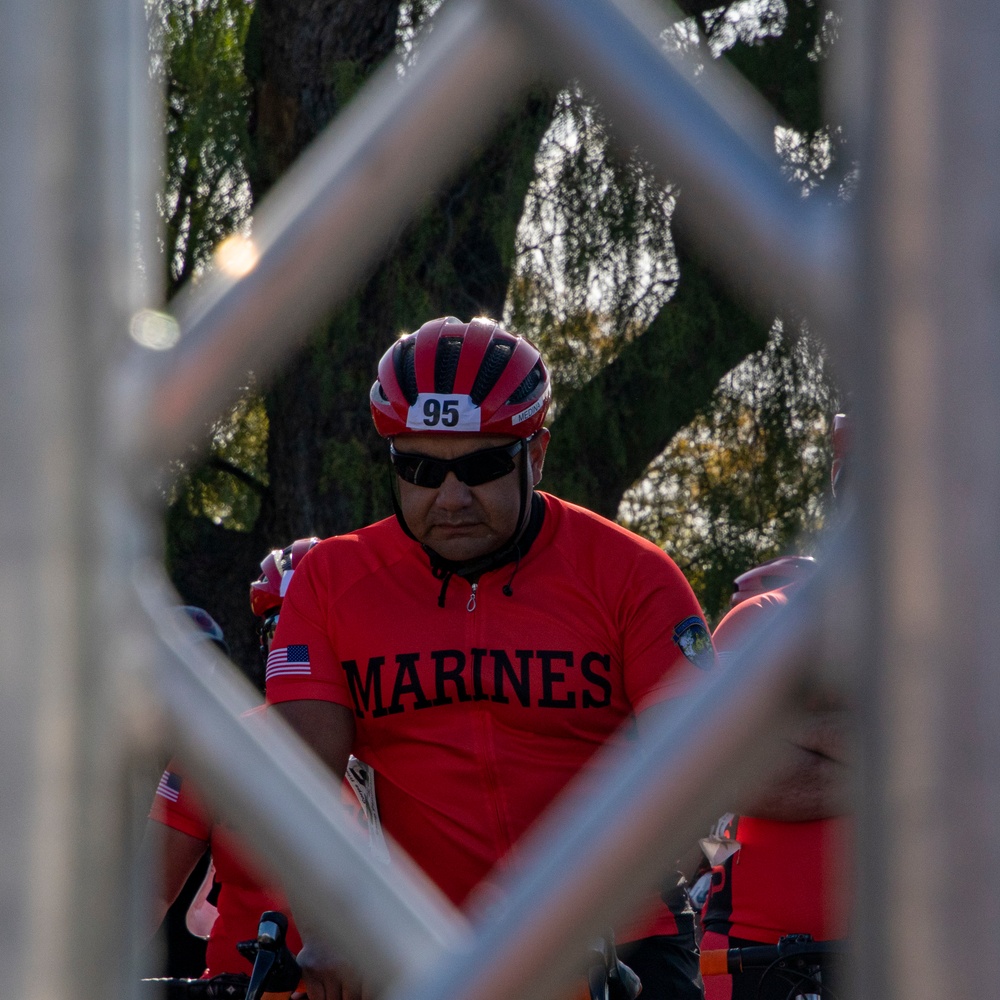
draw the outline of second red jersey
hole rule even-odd
[[[268,888],[256,871],[246,852],[235,844],[233,836],[213,821],[186,777],[176,765],[172,763],[161,779],[150,813],[150,818],[204,842],[210,847],[219,889],[216,905],[219,913],[207,940],[205,977],[227,972],[251,973],[252,963],[241,956],[236,947],[238,942],[256,938],[261,914],[268,910],[279,910],[289,915],[288,903],[276,888]],[[286,940],[294,955],[301,947],[301,939],[291,920]]]

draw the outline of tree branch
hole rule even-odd
[[[232,476],[249,488],[259,496],[263,497],[266,493],[267,487],[257,479],[236,465],[221,457],[213,455],[209,457],[206,463],[208,467]]]
[[[675,295],[666,303],[644,334],[624,347],[618,357],[562,405],[555,420],[545,470],[546,482],[556,493],[614,519],[623,494],[677,433],[707,404],[718,381],[752,351],[763,348],[769,328],[731,300],[705,268],[680,252],[681,276]]]

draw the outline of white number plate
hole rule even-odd
[[[481,425],[481,409],[473,403],[470,396],[423,393],[418,395],[416,402],[410,407],[407,419],[407,428],[414,431],[434,431],[479,432]]]

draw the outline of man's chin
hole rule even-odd
[[[466,534],[447,532],[434,532],[428,545],[440,556],[450,562],[469,562],[479,559],[488,554],[496,547],[494,539]]]
[[[441,557],[449,562],[460,563],[473,562],[489,554],[492,549],[487,546],[434,545],[432,547]]]

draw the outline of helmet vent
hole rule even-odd
[[[478,406],[496,384],[507,364],[513,352],[514,343],[496,339],[489,344],[470,394],[473,403]]]
[[[463,343],[463,339],[456,337],[443,337],[438,341],[435,359],[435,392],[443,394],[451,393],[453,390]]]
[[[415,405],[418,394],[415,366],[415,339],[412,335],[398,342],[398,346],[393,355],[393,360],[396,378],[409,405]]]
[[[507,401],[508,405],[515,405],[524,401],[529,398],[542,380],[543,376],[540,362],[536,362],[535,366],[530,371]]]

